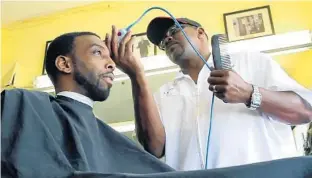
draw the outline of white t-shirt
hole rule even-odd
[[[292,132],[291,127],[277,118],[272,117],[258,111],[251,111],[243,104],[232,104],[226,103],[215,97],[207,163],[207,168],[219,168],[265,161],[282,158],[297,156],[299,155],[296,149]],[[194,82],[189,76],[179,73],[175,80],[164,85],[154,95],[166,133],[165,156],[166,163],[177,170],[196,170],[205,168],[207,138],[210,116],[210,110],[212,97],[207,80],[210,74],[210,70],[204,65],[199,75],[197,85]],[[312,105],[312,92],[306,89],[290,78],[270,56],[263,54],[254,52],[231,54],[231,61],[234,66],[233,69],[247,82],[268,89],[278,91],[285,91],[289,90],[294,91],[307,101],[307,104]],[[212,62],[212,56],[208,61]]]

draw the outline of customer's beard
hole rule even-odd
[[[84,76],[75,66],[74,79],[80,86],[84,91],[86,96],[90,98],[95,101],[105,101],[108,97],[110,92],[110,88],[105,88],[100,85],[100,78],[99,76],[95,76],[94,73],[90,73],[90,75]]]

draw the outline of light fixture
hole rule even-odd
[[[302,52],[312,49],[312,44],[311,46],[300,48],[291,49],[280,51],[273,52],[275,51],[265,52],[272,56],[282,55],[295,53]]]
[[[135,126],[134,121],[125,121],[127,122],[122,122],[110,124],[107,124],[115,130],[121,133],[130,132],[134,131],[135,130]]]
[[[166,55],[159,55],[155,56],[152,56],[141,58],[141,62],[142,62],[144,67],[146,76],[150,76],[167,73],[176,72],[180,70],[178,66],[170,61]],[[54,88],[52,83],[48,76],[49,75],[43,75],[36,77],[33,83],[35,89],[46,92],[51,93],[49,92],[54,92]],[[115,76],[115,80],[113,81],[120,81],[127,80],[130,78],[124,73],[118,69],[117,68],[114,72]]]
[[[303,31],[298,31],[280,34],[262,37],[252,39],[233,42],[229,43],[227,48],[230,53],[238,52],[243,51],[258,51],[272,55],[277,55],[293,53],[311,49],[312,47],[312,39],[310,30],[301,30]],[[179,71],[179,67],[170,61],[166,55],[158,55],[156,56],[152,56],[141,58],[145,70],[145,74],[148,76],[162,74]],[[35,78],[34,83],[34,87],[35,89],[47,92],[54,92],[54,89],[52,83],[46,74]],[[115,77],[115,81],[129,80],[128,76],[118,69],[114,70]]]
[[[276,35],[266,36],[252,39],[233,42],[229,43],[227,46],[229,53],[233,53],[243,51],[258,51],[270,54],[273,53],[303,48],[311,48],[312,46],[312,40],[311,31],[309,30],[301,30],[303,31],[298,31],[285,33]]]

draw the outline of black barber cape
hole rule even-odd
[[[291,158],[246,165],[218,169],[191,171],[174,171],[169,167],[138,147],[124,136],[115,131],[104,123],[95,118],[92,112],[92,108],[79,102],[63,96],[53,97],[41,92],[32,92],[24,90],[18,89],[2,92],[1,97],[2,104],[1,143],[1,171],[2,177],[42,178],[58,177],[87,178],[107,178],[132,177],[152,178],[156,177],[163,178],[178,178],[182,177],[199,178],[203,177],[214,178],[312,178],[312,157],[305,157]]]
[[[1,156],[2,174],[17,177],[47,178],[50,177],[66,177],[77,171],[82,172],[113,173],[151,173],[172,171],[173,169],[141,149],[133,142],[125,136],[117,132],[94,116],[91,107],[87,105],[67,97],[61,96],[54,97],[42,92],[15,89],[5,91],[1,93],[2,111],[1,116]]]

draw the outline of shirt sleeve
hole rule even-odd
[[[261,60],[265,63],[264,68],[263,66],[263,71],[265,74],[265,83],[266,89],[274,91],[292,91],[296,93],[304,102],[307,108],[310,108],[312,111],[312,91],[307,89],[301,85],[293,79],[283,70],[279,64],[268,55],[264,54],[262,54],[263,56]]]

